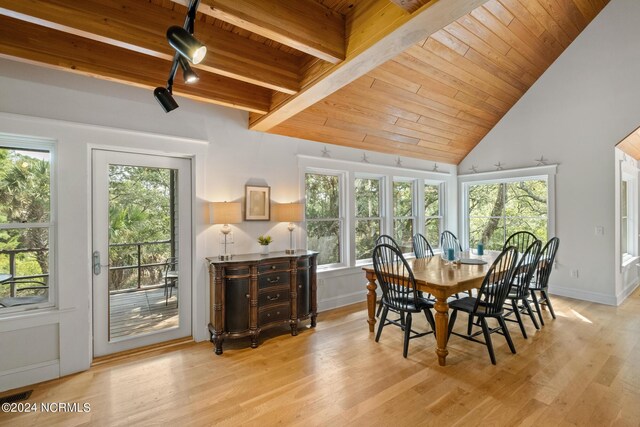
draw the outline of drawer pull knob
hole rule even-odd
[[[268,278],[266,279],[268,283],[277,283],[280,279],[280,277],[278,276],[274,279]]]
[[[272,270],[275,270],[276,268],[275,264],[274,266],[273,264],[271,267]]]
[[[267,317],[270,317],[272,315],[269,313],[267,313]]]
[[[268,295],[266,296],[267,300],[272,301],[276,300],[280,298],[280,294],[278,293],[279,294],[275,294],[277,295],[273,297]]]

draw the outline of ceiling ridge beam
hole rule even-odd
[[[441,1],[433,0],[410,14],[386,0],[368,0],[358,5],[348,18],[346,39],[347,49],[345,60],[339,64],[328,66],[319,62],[309,67],[306,76],[302,76],[303,86],[297,94],[288,96],[274,94],[270,112],[262,116],[251,114],[249,128],[253,130],[267,131],[321,100],[424,39],[486,2],[486,0],[453,0]]]

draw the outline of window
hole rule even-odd
[[[378,178],[356,178],[354,187],[355,201],[355,250],[356,262],[362,260],[370,259],[376,240],[381,233],[381,180]]]
[[[310,250],[319,251],[318,265],[325,265],[338,264],[342,263],[342,232],[343,228],[341,210],[341,176],[332,174],[305,173],[305,182],[306,212],[307,234],[307,246]]]
[[[424,210],[425,220],[424,235],[433,249],[439,247],[440,236],[442,231],[443,217],[441,202],[441,184],[425,184],[424,191]]]
[[[628,214],[629,210],[628,203],[629,198],[628,195],[628,181],[622,179],[621,184],[621,247],[623,255],[625,254],[629,254],[633,251],[629,247],[628,230],[629,232],[628,221]]]
[[[49,148],[35,149],[32,144],[28,149],[16,143],[16,146],[0,146],[0,274],[4,274],[5,280],[0,285],[0,311],[7,310],[12,307],[23,308],[28,305],[49,303],[52,285],[51,274],[52,256],[50,252],[52,232],[50,182],[51,184],[51,157]]]
[[[548,187],[546,179],[532,178],[519,178],[521,179],[498,182],[471,184],[467,184],[467,242],[471,248],[481,241],[487,249],[500,250],[508,237],[516,231],[528,231],[544,242],[547,240],[548,218]]]
[[[414,233],[414,188],[413,181],[393,181],[393,220],[394,238],[404,253],[408,253],[412,251],[412,237]]]

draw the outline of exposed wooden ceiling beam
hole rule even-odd
[[[325,7],[313,0],[201,0],[198,11],[283,44],[321,59],[333,63],[337,63],[345,59],[345,24],[343,16]],[[187,5],[189,0],[172,0],[180,4]]]
[[[388,0],[367,0],[359,3],[347,23],[346,40],[347,44],[346,59],[341,63],[333,65],[317,62],[308,67],[302,81],[302,90],[295,95],[283,96],[274,95],[269,114],[263,116],[251,115],[249,128],[254,130],[267,131],[295,115],[390,59],[486,2],[486,0],[452,0],[442,1],[432,0],[411,15]]]
[[[129,0],[120,0],[116,3],[106,0],[36,0],[24,1],[0,0],[0,14],[112,45],[168,60],[173,59],[174,51],[168,44],[164,36],[169,25],[183,25],[185,16],[151,3]],[[195,35],[207,46],[209,53],[197,68],[231,78],[292,95],[299,90],[298,60],[295,56],[205,23],[197,22],[195,26]]]
[[[0,16],[0,56],[74,72],[107,80],[116,81],[150,89],[165,84],[169,70],[168,61],[66,33],[7,17]],[[200,72],[200,79],[197,85],[189,86],[182,83],[177,78],[173,91],[174,95],[246,110],[265,113],[268,109],[271,94],[270,90],[208,72]],[[149,97],[153,96],[150,91]]]

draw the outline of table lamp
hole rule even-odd
[[[304,204],[298,203],[291,203],[287,204],[282,204],[274,206],[274,216],[277,222],[289,222],[288,227],[290,234],[290,243],[289,248],[284,253],[291,254],[295,253],[295,247],[293,233],[295,226],[294,222],[300,222],[304,221],[304,212],[305,208]]]
[[[237,202],[212,202],[210,205],[210,224],[224,224],[220,231],[221,233],[220,242],[222,249],[218,259],[227,260],[231,259],[233,255],[229,249],[229,246],[233,244],[233,236],[229,224],[242,223],[242,216],[241,203]]]

